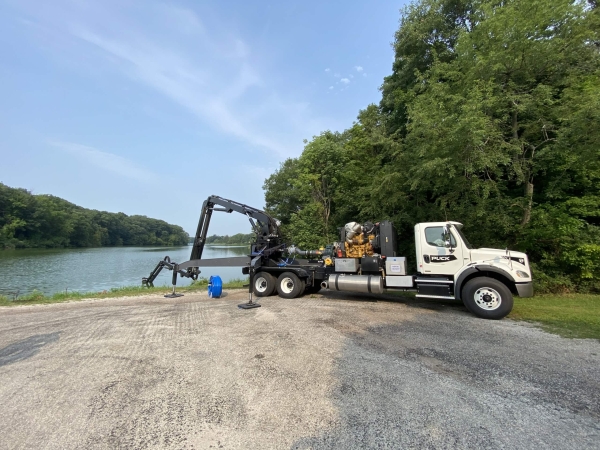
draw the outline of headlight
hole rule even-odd
[[[517,270],[516,273],[518,277],[525,278],[529,278],[530,276],[529,274],[523,271],[519,270]]]

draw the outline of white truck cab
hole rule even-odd
[[[428,297],[454,299],[461,299],[467,308],[478,316],[497,320],[505,316],[511,311],[513,304],[513,294],[530,298],[533,294],[531,271],[527,255],[520,252],[488,248],[474,249],[460,230],[464,226],[457,222],[418,223],[414,228],[415,232],[416,258],[418,275],[415,280],[418,297]]]

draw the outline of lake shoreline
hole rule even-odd
[[[185,245],[162,245],[158,244],[152,245],[153,244],[145,245],[119,245],[97,246],[92,246],[80,247],[76,246],[62,247],[0,247],[0,252],[9,251],[36,250],[80,250],[101,249],[124,248],[140,248],[173,249],[185,247],[192,247],[193,244],[189,243]],[[240,248],[242,247],[249,248],[251,244],[226,244],[212,243],[210,244],[205,244],[205,247],[233,247]]]
[[[172,292],[172,286],[165,285],[154,287],[130,286],[125,286],[99,292],[79,292],[75,291],[68,293],[56,293],[52,295],[46,295],[37,291],[12,299],[8,296],[4,295],[0,295],[0,307],[6,307],[11,308],[21,306],[62,303],[74,301],[100,300],[113,298],[152,297],[168,294]],[[208,284],[208,280],[202,279],[191,285],[187,286],[177,286],[176,292],[181,293],[196,293],[207,292]],[[248,279],[235,279],[223,283],[223,289],[243,289],[244,285],[248,283]]]
[[[140,286],[143,278],[148,276],[165,257],[169,256],[171,261],[179,263],[189,260],[191,249],[190,245],[175,247],[159,247],[153,246],[133,247],[127,246],[66,249],[27,249],[7,250],[0,252],[0,295],[11,297],[17,293],[20,297],[30,294],[37,290],[48,296],[74,292],[101,292],[124,286]],[[246,256],[249,252],[248,247],[218,246],[208,246],[204,248],[203,259]],[[206,278],[216,275],[220,276],[224,283],[242,277],[241,267],[220,267],[216,268],[202,267],[200,276]],[[163,269],[154,282],[154,286],[171,285],[172,272]],[[188,278],[179,278],[176,283],[181,287],[190,285],[192,280]]]

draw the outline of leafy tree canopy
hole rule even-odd
[[[465,224],[465,231],[476,245],[516,248],[527,252],[534,263],[538,287],[557,290],[600,289],[600,16],[595,1],[549,0],[418,0],[403,10],[394,43],[395,59],[391,74],[383,79],[381,102],[359,112],[358,120],[342,133],[325,132],[308,142],[300,158],[287,160],[264,184],[267,208],[284,223],[284,229],[295,244],[316,247],[334,241],[338,227],[351,220],[393,220],[400,232],[399,250],[409,257],[414,253],[412,227],[422,221],[455,220]]]
[[[214,235],[207,237],[206,244],[236,245],[248,245],[253,242],[256,236],[254,233],[242,234],[244,233],[239,233],[231,236],[227,235],[224,236]]]
[[[85,209],[60,198],[49,195],[32,195],[28,190],[11,188],[0,182],[0,248],[18,248],[35,247],[39,248],[112,246],[131,245],[187,245],[188,235],[181,227],[159,220],[137,215],[129,216],[122,213],[114,213]]]

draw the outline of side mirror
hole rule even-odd
[[[452,245],[452,235],[450,230],[450,226],[448,223],[444,228],[442,236],[445,243],[445,247],[450,249],[450,253],[454,253],[454,249]]]

